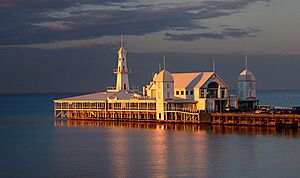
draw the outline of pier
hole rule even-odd
[[[141,122],[159,122],[174,123],[197,124],[227,125],[238,126],[251,126],[274,127],[300,127],[300,115],[294,114],[266,114],[244,113],[205,113],[195,110],[190,110],[182,108],[175,108],[166,106],[164,113],[164,120],[156,120],[156,105],[155,101],[151,102],[136,102],[138,101],[124,103],[94,102],[83,101],[79,102],[69,101],[56,101],[54,107],[54,118],[64,118],[72,120],[83,120],[106,121],[118,121]]]
[[[54,118],[63,118],[73,120],[93,120],[104,121],[102,120],[111,121],[131,121],[136,122],[141,121],[162,122],[185,123],[197,123],[206,124],[211,122],[211,118],[210,114],[205,113],[201,113],[195,110],[183,109],[185,108],[172,107],[172,105],[166,105],[164,115],[165,120],[157,120],[156,109],[156,105],[155,101],[151,102],[147,101],[148,102],[143,101],[141,102],[135,101],[129,102],[129,101],[121,103],[119,102],[114,102],[80,101],[64,101],[60,100],[54,102]]]
[[[198,124],[242,126],[281,127],[291,127],[296,128],[300,127],[300,115],[286,114],[266,114],[244,113],[230,113],[224,112],[229,108],[233,108],[239,111],[253,111],[258,108],[259,101],[256,97],[256,76],[247,68],[247,57],[245,63],[245,69],[238,75],[238,96],[229,96],[229,87],[219,75],[214,70],[210,72],[203,72],[171,73],[165,68],[153,74],[152,80],[144,87],[142,91],[130,88],[129,75],[131,72],[127,65],[127,51],[124,46],[123,37],[121,37],[121,45],[118,51],[117,68],[113,71],[116,75],[116,82],[115,87],[108,87],[106,91],[98,92],[65,98],[54,100],[54,118],[63,118],[71,120],[104,121],[135,122]]]
[[[245,113],[212,113],[211,116],[211,124],[218,125],[225,125],[246,126],[258,126],[277,127],[300,127],[300,115],[294,114],[265,114]]]

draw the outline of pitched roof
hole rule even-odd
[[[139,100],[146,99],[148,100],[150,98],[146,98],[139,93],[132,91],[128,91],[120,90],[122,91],[112,92],[100,92],[88,94],[77,96],[67,98],[59,99],[64,101],[68,101],[89,100],[108,100],[106,99],[112,100],[116,100],[114,99],[121,100],[139,99],[141,99]]]
[[[177,88],[191,88],[189,89],[196,88],[201,88],[205,83],[214,73],[215,72],[196,72],[194,73],[173,73],[172,75],[174,79],[174,87]]]
[[[119,48],[118,53],[127,53],[126,49],[124,47],[120,47],[120,50]]]

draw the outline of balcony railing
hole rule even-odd
[[[116,89],[116,87],[107,87],[107,91],[115,91]]]
[[[126,70],[122,69],[119,71],[118,69],[114,69],[113,72],[114,73],[122,72],[125,73],[131,73],[131,68],[128,68],[126,72]]]

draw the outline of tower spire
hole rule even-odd
[[[164,54],[163,57],[164,70],[166,70],[166,58]]]
[[[124,90],[129,90],[129,82],[128,75],[130,71],[128,70],[127,65],[126,57],[127,53],[126,49],[124,47],[124,41],[122,33],[121,35],[121,46],[118,52],[118,67],[115,71],[116,75],[117,75],[116,88],[117,91]]]
[[[214,59],[213,61],[213,72],[215,73],[216,68],[215,61]]]
[[[245,56],[245,69],[248,70],[248,58],[249,57]]]
[[[124,47],[124,43],[123,34],[121,34],[121,47]]]

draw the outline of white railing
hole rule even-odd
[[[166,107],[165,110],[168,111],[176,111],[187,112],[194,113],[198,113],[199,111],[195,109],[180,108],[174,107]]]

